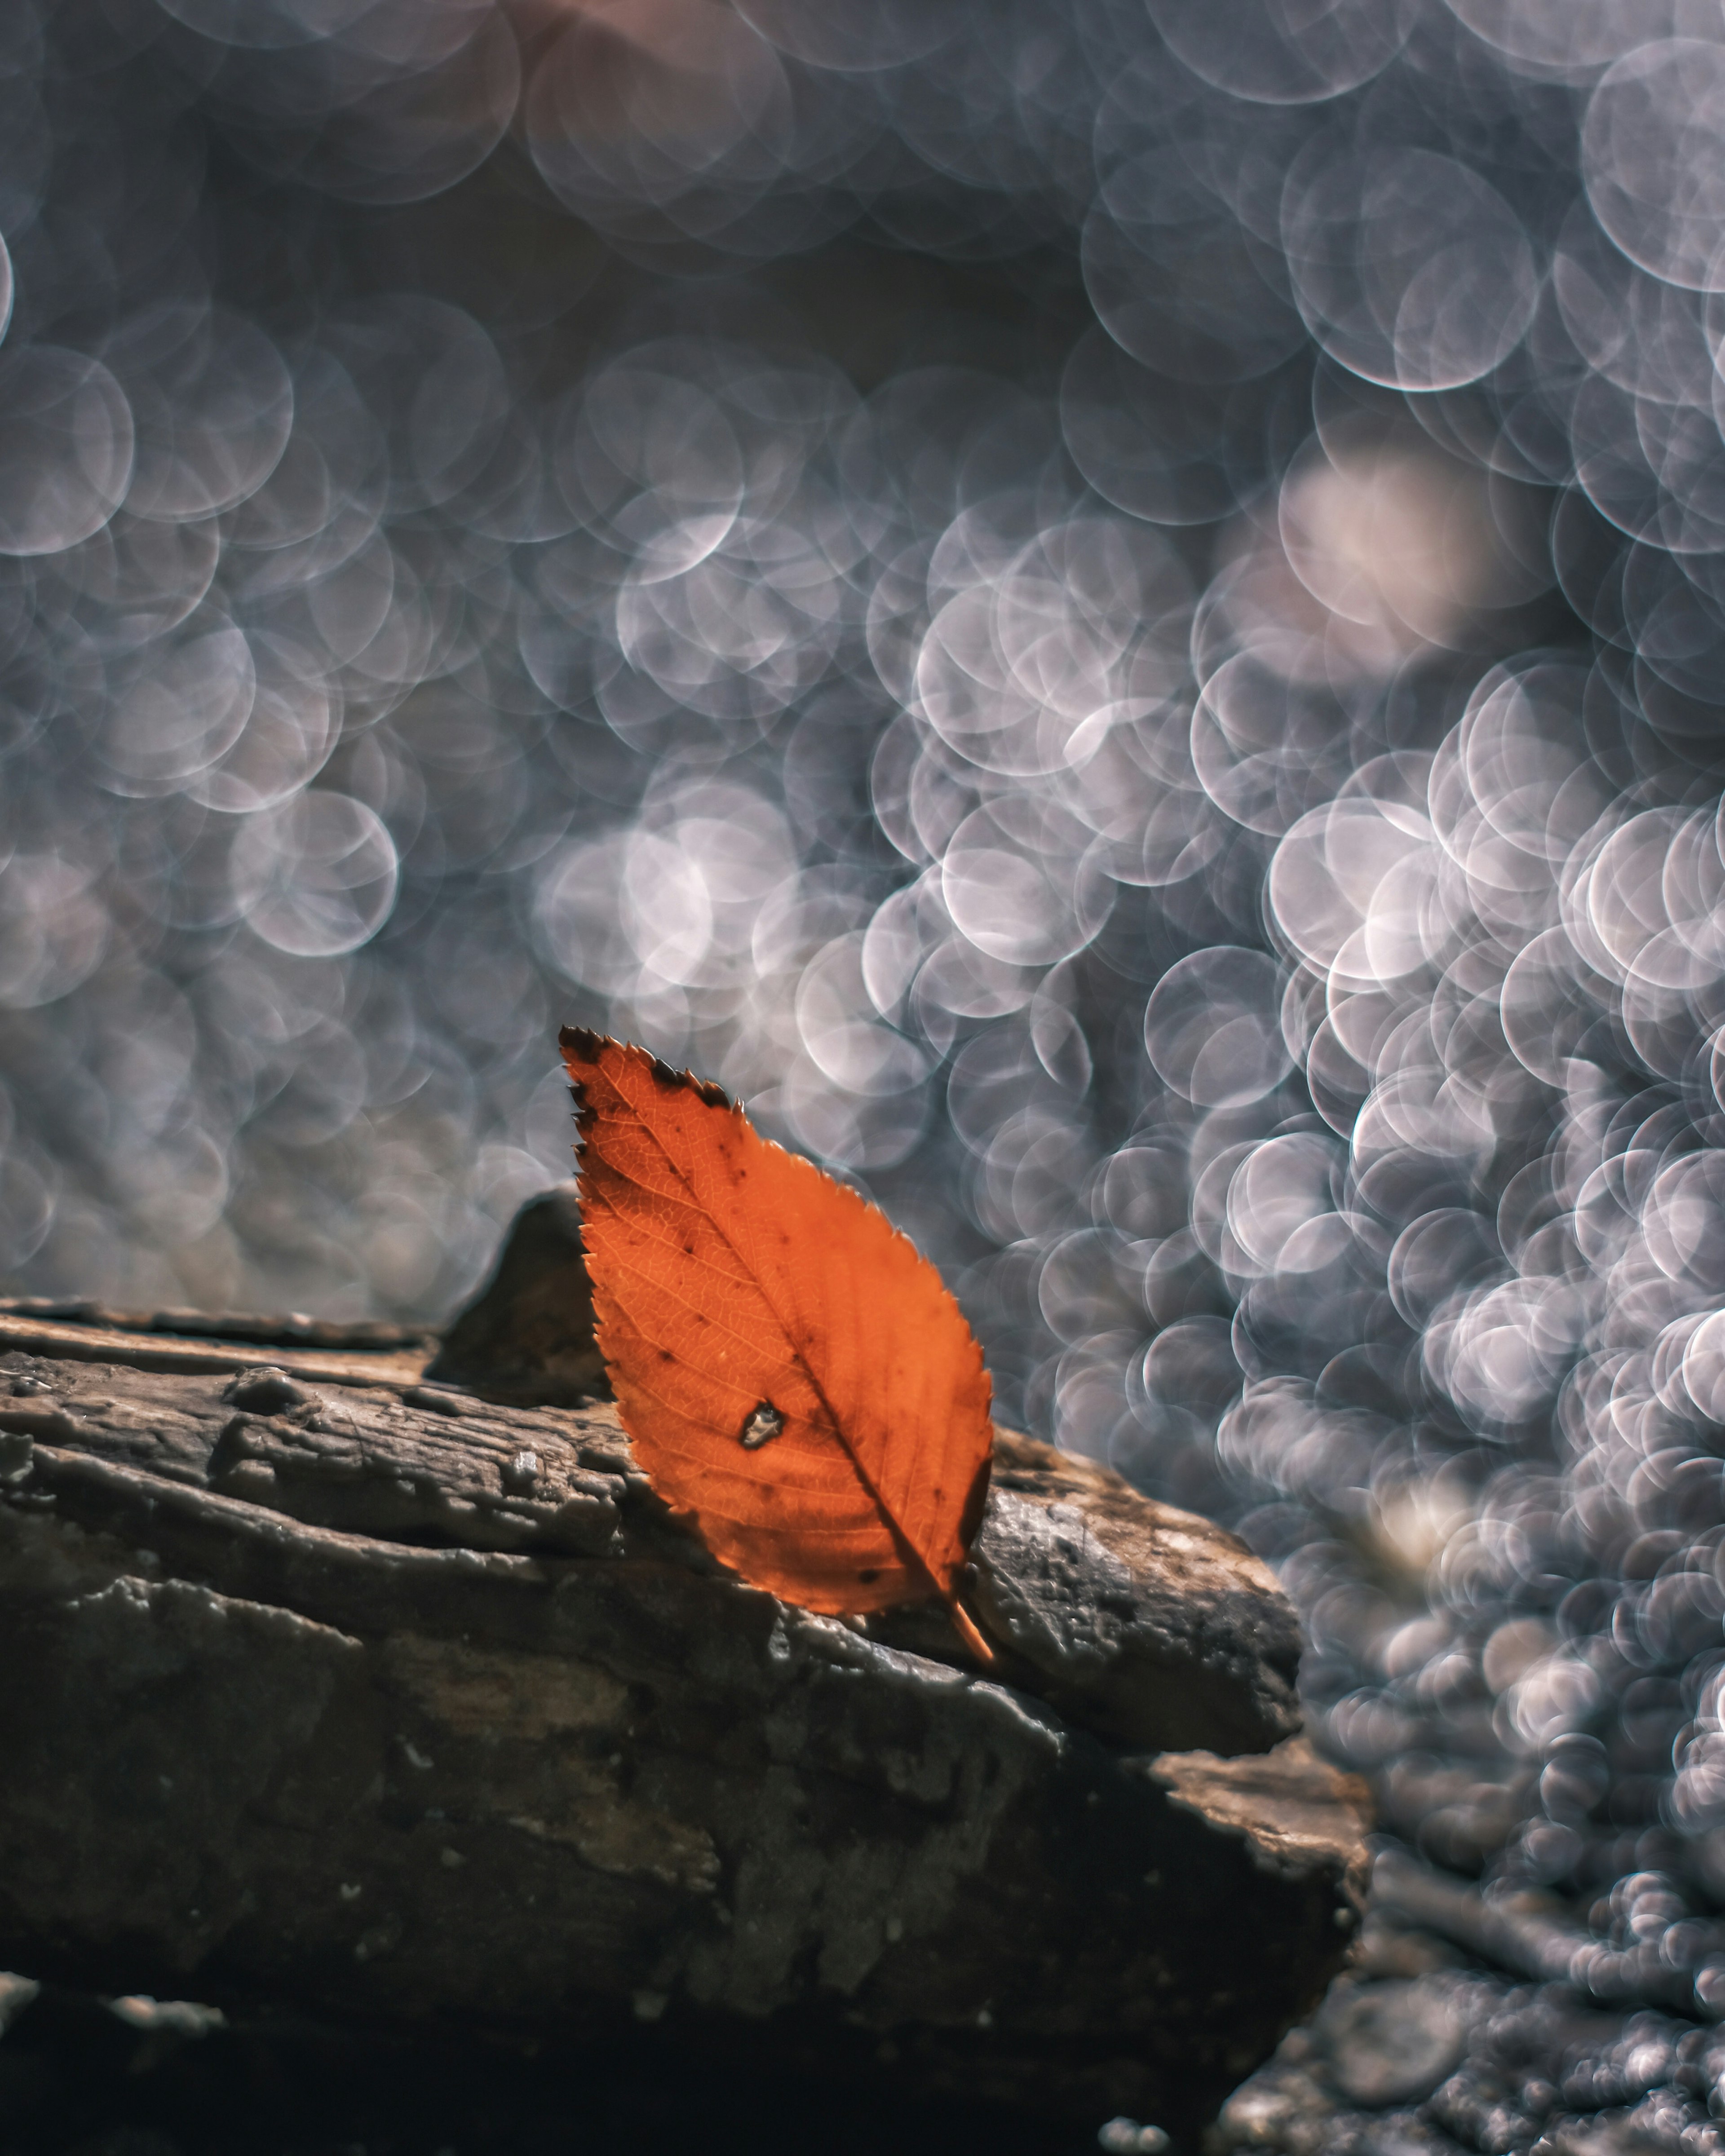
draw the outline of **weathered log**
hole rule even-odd
[[[469,1347],[466,1386],[427,1382],[424,1353],[398,1339],[269,1337],[11,1306],[0,1332],[0,1965],[98,1989],[191,1996],[231,2007],[281,1998],[399,2027],[462,2026],[559,2045],[649,2030],[670,2044],[1098,2119],[1117,2111],[1189,2129],[1315,2000],[1346,1948],[1362,1876],[1360,1795],[1294,1737],[1296,1630],[1271,1578],[1232,1537],[1135,1496],[1114,1476],[1004,1432],[971,1586],[1000,1660],[978,1671],[937,1605],[848,1623],[790,1609],[728,1576],[652,1496],[609,1404],[521,1406],[483,1398],[484,1360]],[[506,1400],[535,1391],[521,1329],[493,1308]],[[544,1337],[567,1378],[581,1345]]]

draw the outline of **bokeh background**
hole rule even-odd
[[[570,1167],[557,1024],[594,1023],[722,1081],[768,1132],[858,1182],[937,1259],[987,1346],[1002,1415],[1231,1522],[1280,1568],[1311,1629],[1306,1685],[1323,1741],[1376,1780],[1389,1820],[1440,1862],[1577,1895],[1607,1945],[1651,1956],[1725,2008],[1725,11],[1711,0],[7,0],[0,20],[0,1279],[13,1294],[437,1321],[475,1285],[514,1207]]]

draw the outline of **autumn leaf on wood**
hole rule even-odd
[[[861,1196],[759,1136],[719,1087],[672,1070],[642,1049],[567,1028],[560,1041],[578,1104],[583,1230],[603,1357],[639,1460],[672,1510],[691,1518],[713,1554],[753,1584],[817,1612],[862,1614],[939,1593],[974,1651],[988,1654],[957,1600],[959,1573],[983,1508],[991,1455],[990,1389],[978,1345],[934,1267]]]

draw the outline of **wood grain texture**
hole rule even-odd
[[[613,1404],[513,1404],[536,1353],[560,1372],[580,1342],[543,1338],[538,1266],[562,1267],[567,1253],[525,1231],[480,1337],[501,1359],[466,1388],[428,1382],[394,1344],[244,1338],[237,1321],[178,1341],[103,1312],[48,1321],[54,1347],[0,1345],[0,1963],[95,1992],[201,1999],[243,2017],[291,2007],[426,2041],[444,2031],[532,2046],[584,2087],[572,2046],[635,2047],[666,2074],[725,2068],[1034,2108],[1082,2130],[1120,2111],[1189,2136],[1325,1984],[1348,1947],[1363,1864],[1361,1792],[1295,1738],[1297,1626],[1273,1578],[1224,1530],[1138,1497],[1115,1476],[1004,1431],[968,1573],[999,1656],[986,1676],[970,1666],[937,1598],[842,1620],[793,1608],[730,1574],[650,1487]]]
[[[483,2032],[546,2050],[655,2039],[668,2072],[701,2058],[1036,2108],[1085,2128],[1120,2110],[1194,2129],[1327,1982],[1348,1945],[1362,1825],[1347,1781],[1292,1745],[1183,1770],[1083,1727],[1084,1673],[1111,1638],[1114,1610],[1064,1604],[1070,1719],[1036,1700],[1037,1669],[1002,1656],[1009,1682],[965,1671],[938,1602],[845,1621],[793,1609],[730,1577],[647,1488],[613,1409],[518,1410],[417,1386],[311,1386],[277,1372],[183,1373],[12,1353],[0,1362],[0,1965],[99,1991],[203,1999],[240,2016],[288,2004],[384,2029]],[[1251,1699],[1221,1666],[1191,1689],[1132,1640],[1111,1663],[1106,1721],[1122,1720],[1127,1661],[1142,1666],[1132,1717],[1138,1748],[1167,1730],[1224,1745]],[[1214,1605],[1189,1635],[1168,1629],[1163,1656],[1207,1656]],[[1275,1619],[1245,1559],[1236,1588],[1242,1618]],[[1040,1545],[1024,1530],[1000,1538],[1000,1563]],[[990,1497],[1019,1517],[1038,1498],[1003,1490]],[[1020,1472],[1055,1467],[1014,1440]]]

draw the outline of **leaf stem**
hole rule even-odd
[[[955,1628],[962,1641],[977,1660],[985,1666],[992,1666],[997,1660],[995,1654],[973,1620],[955,1598],[947,1606]]]

